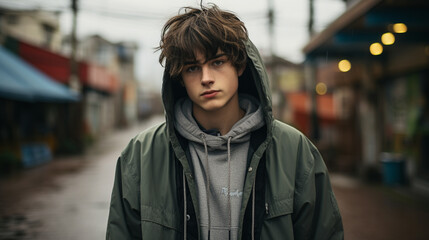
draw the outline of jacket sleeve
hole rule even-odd
[[[124,172],[123,169],[121,158],[119,158],[116,166],[116,170],[113,189],[111,199],[109,215],[106,235],[106,239],[113,240],[142,239],[141,232],[140,214],[139,211],[131,206],[130,202],[136,202],[138,194],[127,194],[127,189],[134,189],[134,192],[137,192],[139,188],[133,178]],[[131,197],[136,199],[128,199]]]
[[[310,239],[325,240],[329,239],[335,240],[344,239],[344,235],[342,221],[338,206],[331,186],[327,169],[320,154],[313,144],[307,140],[302,149],[303,170],[305,169],[301,178],[297,182],[298,185],[295,191],[294,214],[293,215],[295,239]]]

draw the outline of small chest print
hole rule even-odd
[[[235,191],[231,191],[229,195],[232,197],[241,197],[243,193],[243,192],[238,190],[237,188]],[[221,193],[226,196],[228,196],[228,189],[227,187],[223,187]]]

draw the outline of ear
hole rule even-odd
[[[239,77],[243,74],[246,67],[246,65],[242,66],[239,70],[238,68],[238,72],[237,72]]]

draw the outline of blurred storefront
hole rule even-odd
[[[137,121],[137,114],[138,86],[134,70],[134,56],[138,48],[136,43],[132,42],[124,42],[114,43],[98,35],[90,35],[80,41],[79,47],[78,58],[91,66],[88,70],[88,79],[91,86],[88,90],[97,90],[91,92],[91,105],[101,111],[107,107],[109,111],[101,114],[106,116],[111,121],[102,123],[100,128],[103,132],[114,127],[122,127],[130,125]],[[95,106],[101,102],[96,99],[104,99],[107,104],[106,106]],[[94,109],[87,108],[89,115]],[[65,47],[69,43],[65,41]],[[108,94],[102,94],[103,92]]]
[[[287,123],[303,132],[307,136],[312,138],[323,155],[328,165],[336,164],[334,160],[336,154],[335,147],[337,136],[335,129],[335,125],[337,122],[337,114],[335,110],[333,93],[327,92],[327,87],[323,85],[318,86],[318,91],[319,95],[315,96],[306,91],[305,73],[305,69],[303,65],[294,63],[280,57],[274,55],[265,57],[264,60],[271,83],[271,89],[273,93],[273,113],[277,119]],[[316,115],[319,123],[317,131],[314,131],[312,124]],[[313,114],[312,102],[313,96],[317,103],[314,109],[317,114]]]
[[[304,125],[297,121],[292,104],[288,99],[289,94],[302,93],[304,90],[303,84],[304,80],[303,65],[294,63],[275,55],[264,56],[264,61],[270,81],[271,91],[273,95],[272,97],[273,105],[273,113],[276,118],[288,123],[297,127],[303,126]]]
[[[71,119],[61,119],[62,116],[66,117],[68,112],[66,109],[68,109],[80,101],[80,95],[70,90],[67,86],[57,82],[48,76],[38,70],[4,47],[0,46],[0,156],[1,174],[20,165],[27,167],[34,166],[50,160],[53,152],[58,148],[58,141],[62,133],[67,131]]]
[[[107,69],[101,66],[84,62],[79,63],[79,78],[83,87],[83,93],[85,97],[84,109],[84,114],[87,133],[94,137],[99,136],[115,127],[115,118],[114,99],[119,86],[119,81],[118,76]]]
[[[132,124],[137,120],[138,84],[134,74],[134,57],[138,47],[134,42],[125,42],[113,43],[97,35],[87,37],[79,41],[77,52],[72,50],[70,37],[65,37],[60,33],[59,13],[40,10],[17,10],[0,8],[0,44],[1,48],[0,85],[0,128],[0,161],[26,157],[25,154],[44,155],[46,159],[54,153],[77,153],[83,151],[89,143],[115,128]],[[76,56],[76,65],[71,59],[72,55]],[[27,149],[28,142],[35,146]],[[17,70],[15,66],[25,66]],[[11,60],[14,64],[7,65]],[[16,70],[11,74],[12,69]]]
[[[28,93],[33,86],[37,91],[49,93],[50,85],[41,85],[33,75],[37,74],[49,79],[54,84],[61,86],[69,92],[77,94],[68,88],[70,84],[70,59],[63,55],[38,46],[33,45],[11,37],[6,37],[3,43],[6,51],[15,58],[34,69],[33,73],[29,73],[27,82],[18,86],[14,92],[9,89],[4,88],[3,84],[0,98],[4,98],[2,110],[6,111],[3,116],[13,122],[29,122],[33,126],[42,124],[47,127],[40,127],[38,131],[43,128],[45,132],[42,137],[36,134],[23,138],[18,136],[12,141],[6,136],[2,145],[5,149],[8,142],[15,142],[13,148],[16,156],[22,158],[21,144],[29,142],[28,138],[37,140],[31,140],[33,144],[47,144],[50,155],[57,152],[62,153],[76,153],[81,151],[94,139],[116,127],[117,115],[114,109],[120,84],[118,74],[113,73],[104,67],[91,63],[82,61],[78,62],[78,76],[81,86],[81,97],[66,100],[56,97],[49,98],[39,94],[36,98]],[[28,128],[18,124],[12,130],[19,133]],[[13,75],[8,83],[15,83],[17,78]],[[1,77],[2,83],[7,76],[2,72]],[[8,128],[9,123],[2,123],[2,127]],[[26,118],[21,118],[24,111]],[[123,109],[120,104],[117,109]],[[11,137],[16,135],[5,134]],[[6,66],[2,61],[3,66]]]
[[[336,160],[339,170],[356,172],[365,177],[373,177],[378,172],[382,172],[381,163],[383,156],[395,156],[405,162],[406,181],[410,181],[415,186],[424,187],[429,181],[429,127],[429,22],[429,2],[420,0],[411,1],[399,0],[363,0],[361,1],[348,1],[348,9],[324,30],[312,38],[304,48],[306,59],[306,65],[313,69],[316,83],[324,83],[332,94],[338,118],[336,126],[338,137],[337,146],[340,150]]]
[[[140,87],[135,75],[135,55],[138,49],[137,43],[130,41],[116,43],[116,46],[118,54],[119,71],[120,79],[122,80],[119,89],[121,97],[116,103],[123,106],[119,114],[121,117],[118,123],[119,126],[125,126],[134,124],[138,119],[138,105],[139,97],[142,93],[139,91]]]
[[[81,86],[82,100],[79,107],[71,114],[74,115],[75,122],[82,122],[82,124],[73,128],[83,128],[83,138],[93,138],[98,136],[102,133],[114,128],[115,124],[115,113],[112,107],[114,103],[113,99],[119,87],[119,76],[106,68],[95,64],[84,61],[79,61],[78,66],[78,77]],[[8,36],[3,44],[14,52],[24,60],[32,65],[56,81],[63,84],[70,85],[70,59],[62,54],[54,52],[38,46],[33,45]]]
[[[10,36],[30,43],[34,45],[43,47],[52,51],[58,52],[61,48],[62,36],[60,29],[60,19],[59,21],[60,12],[56,11],[49,11],[38,9],[9,9],[0,7],[0,41],[3,36]]]

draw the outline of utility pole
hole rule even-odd
[[[275,21],[274,0],[268,0],[268,18],[269,40],[269,48],[271,71],[270,81],[271,85],[272,99],[273,111],[275,116],[280,119],[282,118],[283,107],[284,99],[282,91],[279,88],[279,76],[277,63],[275,59],[276,54],[275,33]]]
[[[72,20],[72,27],[70,39],[71,43],[70,64],[70,79],[69,84],[72,89],[78,92],[80,92],[80,84],[78,75],[77,54],[77,24],[78,4],[78,0],[71,0]]]
[[[81,94],[81,85],[78,71],[77,54],[77,26],[78,4],[78,0],[71,0],[72,22],[72,26],[70,39],[71,43],[70,64],[70,70],[69,85],[71,89]],[[83,138],[84,134],[83,125],[84,119],[83,121],[84,102],[82,98],[78,103],[70,105],[70,118],[68,124],[68,132],[69,136],[73,143],[76,148],[74,151],[80,152],[84,150],[84,143]]]
[[[268,0],[268,15],[269,23],[268,21],[269,29],[269,41],[270,46],[269,46],[271,58],[272,57],[274,56],[275,46],[275,35],[274,28],[275,22],[274,9],[274,5],[273,1],[275,0]]]
[[[308,29],[310,40],[314,33],[314,0],[309,0],[309,16]]]
[[[311,61],[306,64],[306,75],[308,86],[308,90],[310,95],[311,101],[310,124],[311,138],[316,141],[320,139],[319,119],[317,111],[317,97],[315,89],[317,80],[316,79],[317,74],[316,73],[317,69],[316,68],[317,64]],[[314,0],[309,0],[309,12],[308,31],[310,40],[314,35]]]

